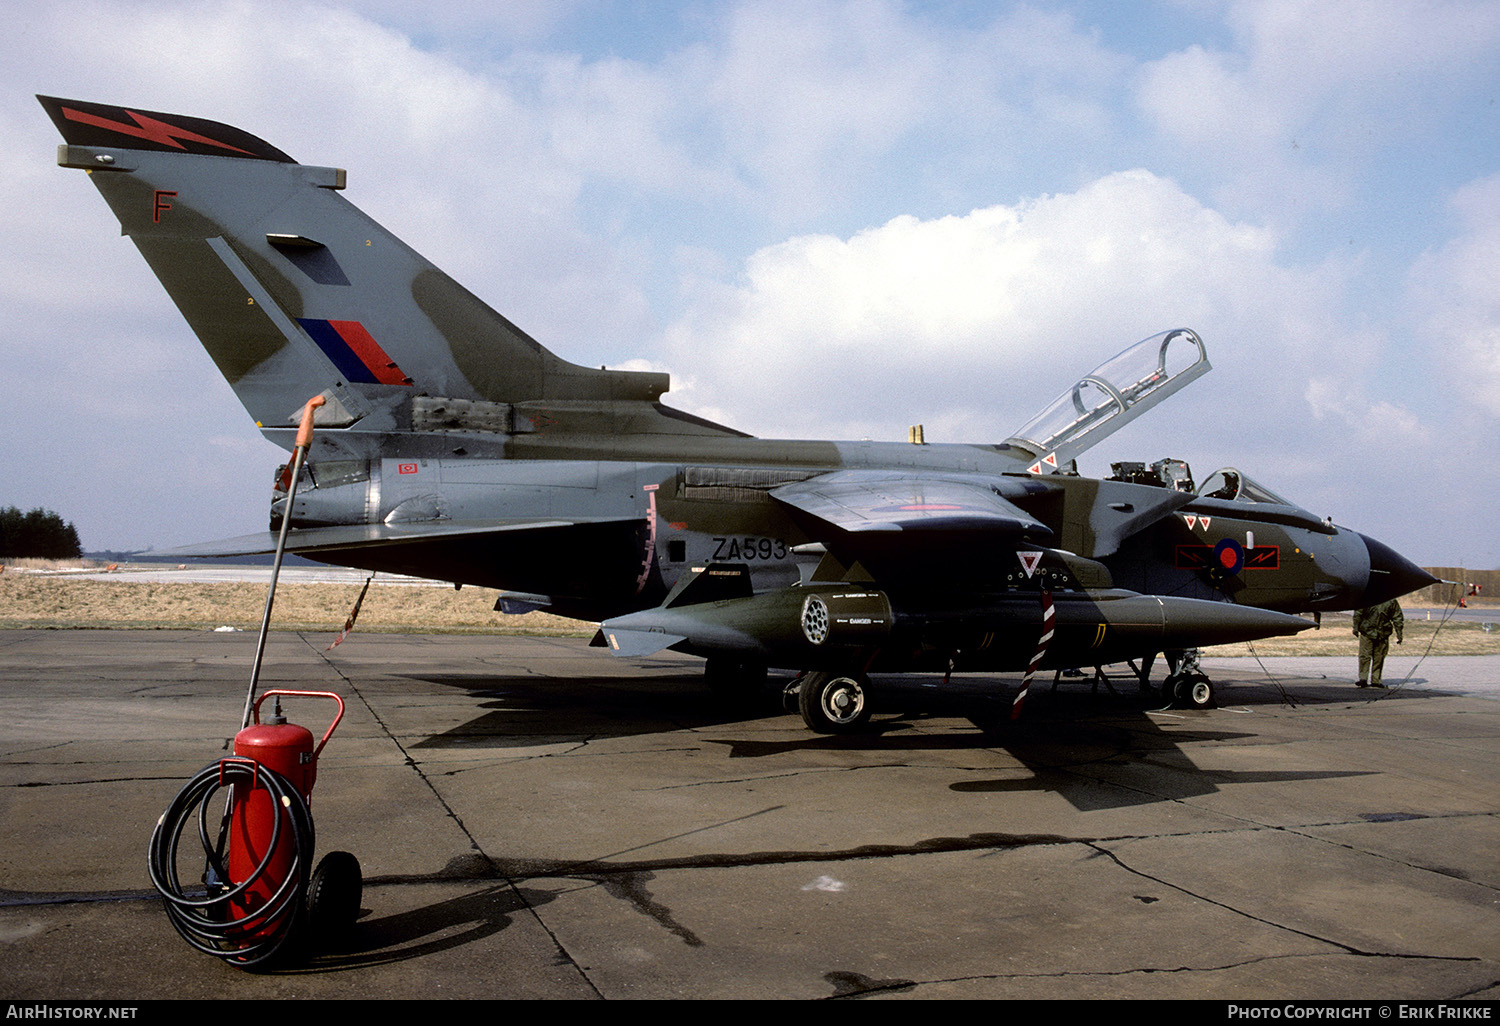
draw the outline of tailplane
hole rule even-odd
[[[566,429],[569,408],[590,424],[612,409],[633,410],[627,421],[650,433],[736,433],[662,408],[657,400],[670,384],[665,374],[590,369],[561,360],[343,198],[344,170],[304,165],[254,135],[216,122],[101,104],[38,96],[63,136],[59,165],[86,170],[252,417],[267,436],[290,450],[298,413],[312,394],[326,397],[317,422],[325,459],[330,446],[348,457],[368,458],[453,449],[461,436],[466,452],[502,455],[506,438],[548,427]]]

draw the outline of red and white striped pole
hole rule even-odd
[[[1040,593],[1042,608],[1042,630],[1036,651],[1024,676],[1021,688],[1013,702],[1010,717],[1013,721],[1019,719],[1033,679],[1054,635],[1055,613],[1052,596],[1050,590],[1044,589]]]

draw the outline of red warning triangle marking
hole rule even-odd
[[[1200,521],[1204,530],[1206,531],[1209,529],[1211,517],[1201,516]]]
[[[1058,469],[1058,462],[1056,453],[1054,452],[1049,454],[1041,460],[1029,467],[1027,472],[1033,474],[1042,474],[1044,466],[1054,469]]]
[[[1185,515],[1185,519],[1188,526],[1191,529],[1196,527],[1197,517],[1194,515]]]
[[[1044,553],[1040,551],[1033,551],[1027,552],[1017,551],[1017,555],[1028,578],[1033,575],[1042,558]]]

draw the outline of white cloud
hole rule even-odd
[[[876,151],[888,146],[922,116],[932,99],[931,82],[941,76],[941,56],[928,40],[921,39],[888,3],[827,5],[745,4],[732,14],[723,53],[711,86],[711,101],[722,119],[725,143],[758,181],[783,188],[816,176],[835,155],[849,156]]]
[[[904,216],[846,239],[808,235],[760,250],[748,260],[741,283],[703,288],[701,301],[667,331],[670,359],[696,382],[692,398],[729,414],[734,425],[767,434],[900,437],[915,419],[983,433],[942,440],[1000,440],[1072,380],[1131,342],[1171,326],[1195,326],[1209,338],[1213,360],[1238,378],[1246,375],[1246,361],[1279,360],[1289,375],[1310,374],[1333,340],[1357,342],[1339,335],[1327,305],[1336,294],[1337,269],[1285,269],[1276,263],[1275,238],[1263,228],[1230,222],[1165,179],[1141,170],[1107,176],[1078,191],[926,221]],[[1260,398],[1285,405],[1300,402],[1300,390]],[[1261,392],[1280,379],[1261,377]]]
[[[452,0],[430,0],[415,4],[408,0],[353,0],[348,6],[372,21],[398,27],[415,37],[434,39],[443,49],[472,53],[480,45],[491,46],[541,40],[585,6],[581,0],[507,0],[497,3],[456,2]]]
[[[868,189],[899,196],[914,183],[885,176],[891,156],[901,152],[920,180],[989,173],[1037,150],[1037,138],[1098,145],[1113,130],[1114,112],[1104,98],[1123,80],[1128,62],[1107,50],[1065,14],[1039,11],[1029,6],[982,8],[983,24],[957,28],[919,6],[874,0],[815,3],[756,0],[726,7],[723,31],[692,51],[694,76],[683,80],[684,60],[673,71],[686,125],[713,132],[724,167],[741,180],[749,197],[775,222],[795,225],[844,206]]]
[[[1187,160],[1218,164],[1223,175],[1215,197],[1222,202],[1273,212],[1288,222],[1308,211],[1350,202],[1349,161],[1368,157],[1398,137],[1420,132],[1451,91],[1477,66],[1491,64],[1500,35],[1500,8],[1488,2],[1411,2],[1407,0],[1373,0],[1355,5],[1306,3],[1295,0],[1243,0],[1226,5],[1226,19],[1234,34],[1234,48],[1222,50],[1193,45],[1142,66],[1136,100],[1161,131],[1187,147]]]
[[[1415,413],[1401,405],[1386,399],[1374,399],[1357,383],[1342,376],[1314,378],[1308,382],[1305,393],[1310,414],[1317,420],[1333,420],[1341,434],[1356,441],[1360,447],[1386,450],[1404,446],[1428,448],[1438,440],[1435,432]]]
[[[1448,244],[1424,256],[1413,270],[1411,296],[1424,319],[1423,332],[1440,358],[1437,367],[1466,406],[1483,413],[1485,434],[1493,441],[1496,436],[1493,418],[1500,416],[1500,174],[1468,184],[1452,197],[1451,208],[1459,222],[1459,232]]]

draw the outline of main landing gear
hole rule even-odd
[[[799,712],[809,729],[822,734],[854,733],[868,722],[871,710],[867,700],[867,681],[863,674],[826,671],[809,671],[789,682],[783,692],[783,705],[787,712]],[[707,659],[704,668],[704,684],[718,697],[728,703],[748,703],[761,693],[768,681],[768,669],[764,663],[739,660],[729,656],[712,656]]]
[[[795,688],[798,710],[809,729],[822,734],[843,734],[858,731],[867,723],[871,712],[866,693],[867,682],[862,675],[828,671],[810,671],[788,686],[787,699]]]

